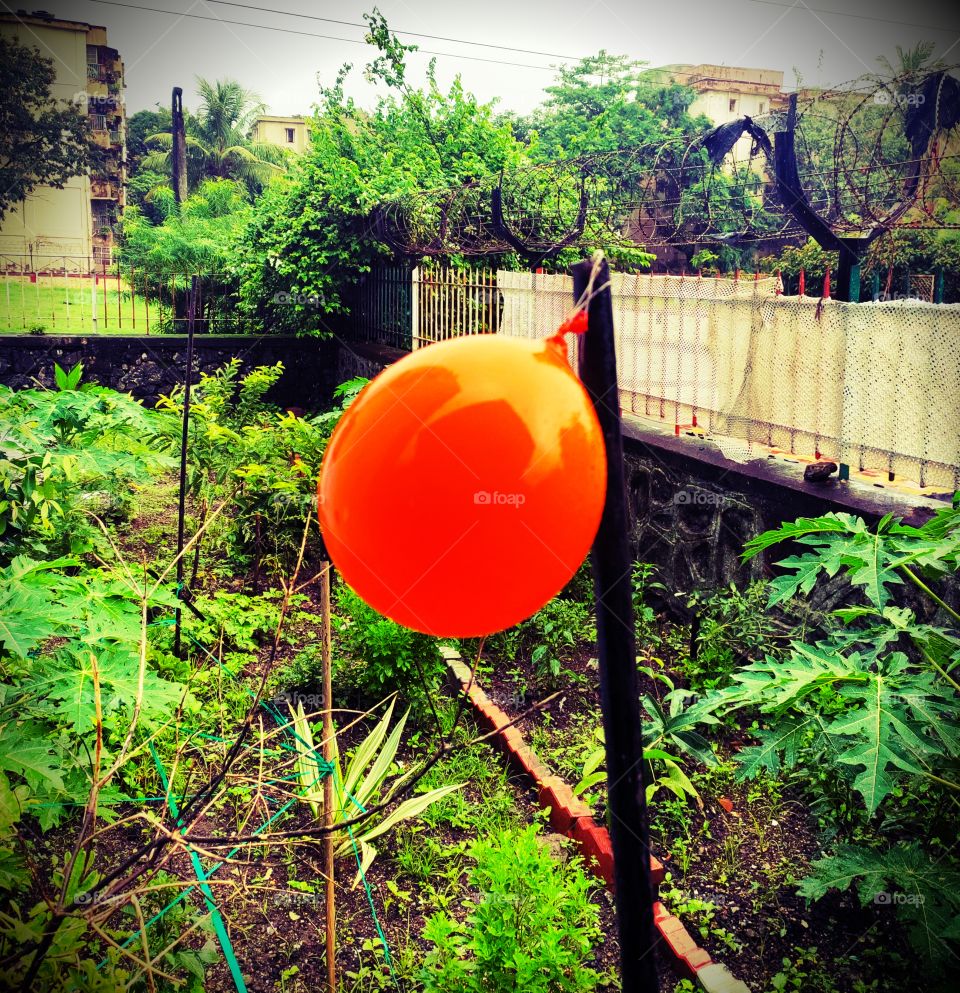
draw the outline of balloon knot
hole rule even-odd
[[[569,333],[580,334],[585,333],[588,328],[588,322],[587,311],[581,308],[576,310],[570,317],[566,318],[560,326],[557,332],[558,337]]]

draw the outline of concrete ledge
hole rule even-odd
[[[796,515],[814,516],[828,510],[847,511],[874,521],[890,512],[902,518],[910,524],[920,525],[950,501],[951,493],[931,488],[922,491],[915,484],[891,482],[879,483],[856,477],[842,482],[835,476],[820,485],[804,481],[802,473],[811,460],[753,443],[754,457],[742,462],[726,457],[715,440],[698,432],[675,433],[674,429],[658,422],[624,413],[622,423],[626,450],[650,455],[667,464],[677,461],[684,463],[682,467],[708,481],[723,478],[733,487],[741,488],[748,492],[759,487],[785,489],[796,495],[800,502],[809,501],[809,509]]]

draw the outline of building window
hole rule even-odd
[[[766,106],[765,102],[761,102],[759,106],[759,113],[762,114],[766,113]]]
[[[295,139],[295,130],[292,128],[286,128],[285,130],[286,138],[287,143],[294,143]]]
[[[91,128],[96,131],[106,131],[106,115],[102,114],[90,114],[89,119]]]
[[[737,101],[734,97],[729,100],[729,112],[735,112],[737,108]]]

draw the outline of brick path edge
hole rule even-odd
[[[503,727],[512,719],[493,702],[475,681],[471,682],[471,671],[457,651],[449,646],[440,646],[448,668],[448,682],[455,691],[465,692],[477,722],[486,735],[493,732],[490,742],[502,751],[514,769],[531,779],[536,787],[541,807],[550,811],[550,823],[553,830],[575,841],[589,869],[613,891],[613,854],[608,829],[594,821],[589,807],[574,795],[569,785],[552,773],[538,758],[515,726]],[[670,954],[680,974],[696,981],[706,993],[751,993],[745,983],[734,978],[725,966],[713,961],[706,950],[698,946],[680,920],[671,914],[658,899],[654,904],[654,921],[662,947]],[[665,875],[664,865],[651,854],[650,873],[655,895]]]

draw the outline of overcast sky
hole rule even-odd
[[[438,78],[445,85],[459,72],[466,87],[483,99],[499,98],[501,108],[527,112],[540,101],[560,56],[574,59],[603,49],[653,64],[706,62],[783,70],[788,87],[799,73],[805,85],[835,85],[876,69],[878,55],[895,59],[896,46],[910,47],[925,39],[936,43],[938,56],[960,64],[960,4],[946,0],[678,0],[556,0],[477,0],[468,4],[451,0],[378,0],[392,30],[443,36],[446,40],[401,34],[401,40],[438,54]],[[315,19],[362,23],[362,13],[373,8],[373,0],[243,0],[231,5],[203,0],[127,0],[109,3],[90,0],[42,0],[56,16],[106,25],[111,45],[119,49],[126,65],[127,113],[169,103],[171,86],[183,86],[187,108],[196,108],[194,76],[235,78],[259,94],[274,114],[308,113],[317,97],[317,79],[329,84],[344,61],[355,63],[347,92],[369,106],[375,95],[360,73],[372,50],[344,39],[362,40],[364,28]],[[410,60],[415,82],[420,79],[430,55],[419,53]],[[13,10],[24,6],[24,0],[0,0],[0,7]]]

